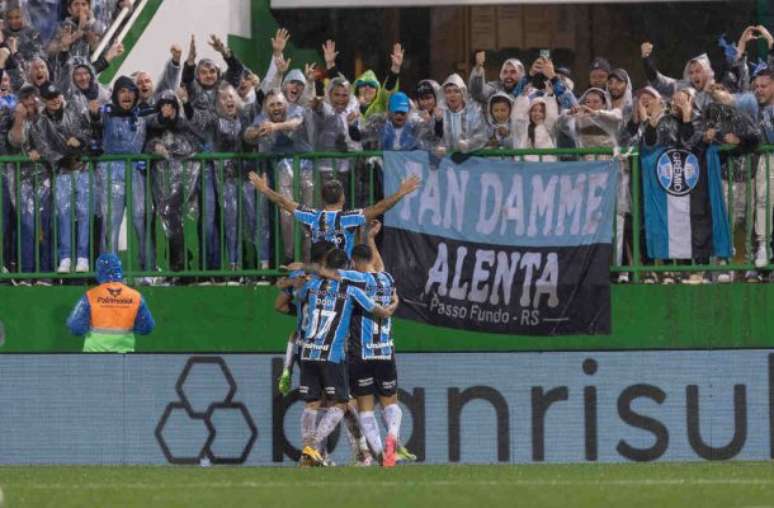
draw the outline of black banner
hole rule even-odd
[[[533,335],[608,334],[611,326],[610,311],[609,264],[612,246],[608,243],[569,247],[518,247],[465,242],[393,228],[385,227],[383,250],[387,269],[395,276],[401,301],[397,316],[423,321],[434,325],[495,333]]]

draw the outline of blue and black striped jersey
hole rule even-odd
[[[355,230],[366,223],[366,218],[361,209],[346,211],[328,211],[299,207],[294,213],[295,218],[310,230],[312,243],[323,240],[331,241],[339,248],[344,250],[349,258],[355,245]]]
[[[339,363],[345,359],[345,349],[353,308],[359,306],[371,313],[377,304],[362,290],[346,281],[342,282],[313,277],[300,290],[297,296],[304,307],[304,321],[302,325],[304,339],[301,352],[301,360],[324,361]]]
[[[349,354],[359,356],[364,360],[390,360],[394,352],[394,346],[391,334],[391,318],[381,319],[374,316],[361,308],[353,309],[350,327]],[[347,281],[363,289],[368,297],[385,308],[391,303],[394,284],[394,279],[389,273],[385,272],[370,273],[353,271],[338,271],[343,281]]]

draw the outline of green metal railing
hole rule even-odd
[[[75,272],[77,235],[77,188],[71,178],[69,224],[72,267],[70,273],[57,273],[59,232],[55,202],[56,179],[48,165],[17,156],[0,157],[4,185],[0,185],[0,267],[7,268],[0,275],[0,280],[77,279],[93,276],[92,269],[103,244],[111,247],[113,207],[114,192],[99,192],[106,187],[112,189],[112,171],[99,170],[107,163],[123,163],[126,217],[126,249],[121,253],[127,278],[150,277],[196,277],[253,278],[278,276],[280,264],[303,258],[305,247],[302,230],[296,221],[269,204],[253,187],[246,176],[250,170],[269,171],[274,185],[298,202],[319,208],[322,180],[343,177],[350,207],[365,206],[376,201],[381,190],[376,160],[383,154],[377,150],[352,153],[324,152],[283,155],[244,153],[202,153],[184,160],[180,175],[175,176],[164,159],[151,155],[116,155],[87,159],[82,173],[88,175],[88,217],[89,273]],[[765,173],[766,237],[770,243],[772,226],[769,177],[774,163],[774,147],[766,146],[738,160],[744,161],[734,170],[744,174],[736,184],[730,171],[727,188],[728,218],[733,239],[740,223],[744,228],[743,261],[728,260],[727,264],[666,260],[643,262],[640,158],[636,149],[614,150],[607,148],[525,150],[481,150],[474,155],[499,158],[512,157],[518,160],[585,160],[619,158],[631,174],[631,232],[625,245],[630,255],[620,266],[612,262],[611,273],[630,272],[636,282],[646,272],[736,271],[754,269],[754,230],[756,185],[762,185],[754,178]],[[133,227],[133,174],[139,174],[144,188],[142,199],[144,211],[141,232]],[[159,208],[179,206],[181,244],[173,244]],[[163,202],[158,197],[174,186],[177,177],[182,202],[177,205]],[[744,185],[744,216],[736,222],[733,212],[739,185]],[[155,266],[140,266],[140,245],[145,245],[144,259],[156,258]],[[34,235],[29,239],[29,195],[31,189]],[[225,198],[228,188],[236,197],[235,202]],[[135,173],[136,163],[144,164],[145,170]],[[208,238],[217,245],[214,257]],[[23,249],[24,243],[33,245],[33,252]],[[210,225],[205,218],[214,214],[215,219]],[[173,256],[183,257],[174,267]],[[224,202],[236,208],[227,212]],[[23,270],[22,262],[34,268]],[[614,219],[614,248],[617,239]]]

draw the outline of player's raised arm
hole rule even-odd
[[[251,181],[258,191],[265,195],[268,199],[280,207],[292,214],[299,208],[299,204],[296,202],[274,191],[269,185],[265,175],[259,175],[252,171],[248,174]]]
[[[377,218],[393,207],[402,199],[416,190],[421,185],[421,179],[416,175],[412,175],[401,182],[399,190],[394,194],[365,209],[363,213],[367,221]]]

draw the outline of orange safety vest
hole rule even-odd
[[[86,294],[91,310],[91,326],[93,331],[124,332],[131,332],[134,328],[136,317],[141,304],[141,296],[139,292],[119,282],[108,282],[89,290]]]

